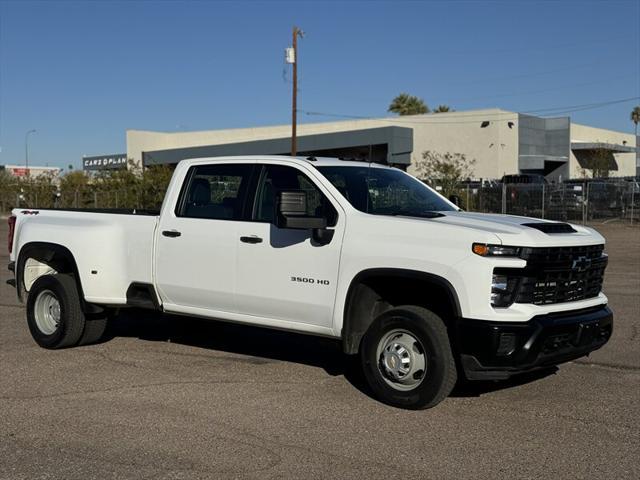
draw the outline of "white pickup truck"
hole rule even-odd
[[[358,355],[365,377],[376,397],[392,405],[412,409],[433,407],[450,393],[458,377],[495,380],[579,358],[606,344],[612,332],[612,315],[601,289],[607,261],[603,237],[591,228],[517,216],[467,213],[420,181],[396,168],[345,160],[263,156],[186,160],[177,165],[160,212],[15,209],[9,220],[10,280],[27,306],[27,322],[34,340],[43,347],[53,349],[97,342],[112,311],[126,307],[138,307],[342,339],[344,353]]]

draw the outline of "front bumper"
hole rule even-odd
[[[494,380],[505,379],[515,374],[555,365],[582,357],[603,346],[609,339],[612,333],[613,321],[613,313],[606,305],[588,309],[537,316],[526,322],[501,322],[465,319],[458,319],[456,326],[456,342],[461,363],[468,380]]]

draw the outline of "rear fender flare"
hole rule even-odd
[[[82,308],[85,313],[96,313],[96,307],[85,302],[81,280],[75,258],[69,249],[61,245],[47,242],[30,242],[21,247],[17,257],[15,276],[16,280],[16,287],[19,300],[24,303],[26,301],[24,287],[24,272],[27,259],[32,258],[41,259],[45,261],[50,261],[54,259],[64,261],[70,271],[64,273],[71,273],[75,280]]]

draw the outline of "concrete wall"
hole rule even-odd
[[[519,163],[519,113],[498,109],[482,110],[360,120],[354,120],[298,125],[298,132],[300,136],[322,133],[339,132],[389,126],[413,128],[413,151],[411,157],[412,165],[421,160],[423,152],[428,150],[444,153],[461,153],[475,160],[474,178],[500,179],[504,174],[518,173]],[[290,125],[253,128],[173,133],[127,130],[127,156],[137,162],[142,162],[142,152],[159,150],[222,144],[290,137]],[[602,142],[621,144],[625,139],[628,146],[635,146],[634,135],[575,124],[570,125],[571,141]],[[615,154],[619,169],[612,176],[635,175],[635,153]],[[570,152],[569,171],[571,177],[581,176],[575,156]],[[490,122],[486,127],[481,128],[482,122]],[[408,172],[414,172],[413,168],[409,167]]]
[[[637,147],[636,142],[636,138],[634,134],[603,129],[572,123],[571,126],[571,142],[602,143],[606,143],[622,145],[625,140],[627,147]],[[615,153],[614,157],[618,166],[618,171],[610,171],[610,177],[632,176],[636,175],[636,153]],[[582,171],[574,153],[570,153],[570,172],[571,178],[582,177],[583,175]]]
[[[477,160],[474,170],[474,176],[478,178],[499,178],[505,173],[517,173],[518,145],[517,130],[518,114],[497,109],[457,112],[373,119],[333,122],[298,125],[299,136],[323,133],[339,132],[389,126],[395,126],[412,128],[414,132],[414,146],[411,160],[413,164],[422,158],[422,152],[430,150],[442,153],[462,153]],[[142,160],[142,152],[177,148],[223,144],[277,138],[287,138],[290,134],[290,125],[279,126],[209,131],[167,133],[135,130],[127,130],[127,156],[140,164]],[[491,122],[486,128],[480,128],[483,121]],[[511,129],[507,126],[509,121],[514,123]]]
[[[397,119],[398,125],[406,119],[414,119],[414,123],[405,125],[414,128],[414,148],[412,156],[412,165],[421,160],[423,152],[428,150],[443,153],[458,153],[465,154],[467,158],[476,160],[473,170],[473,178],[499,178],[506,173],[516,173],[518,166],[518,114],[497,109],[466,112],[437,113],[437,114],[417,117],[404,117]],[[480,127],[484,122],[490,122],[486,127]],[[514,125],[509,128],[509,121]],[[414,172],[410,167],[409,172]]]

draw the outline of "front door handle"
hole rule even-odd
[[[162,235],[166,237],[170,237],[173,238],[181,236],[181,232],[174,230],[164,230],[166,231],[162,231]]]
[[[264,240],[262,238],[255,236],[241,236],[240,239],[242,243],[256,244],[260,243]]]

